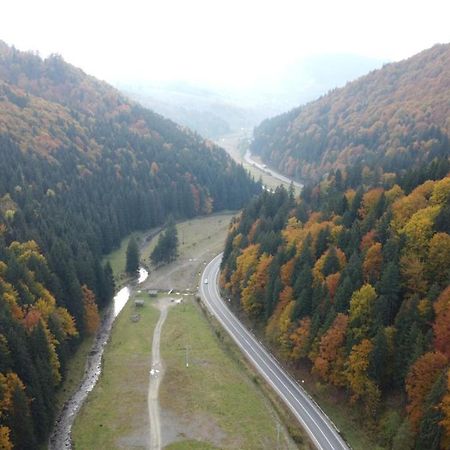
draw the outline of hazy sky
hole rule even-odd
[[[1,7],[0,26],[0,39],[23,50],[38,50],[43,57],[51,53],[59,53],[69,62],[98,77],[111,81],[158,79],[176,79],[234,85],[252,83],[259,79],[274,76],[288,64],[303,56],[325,53],[350,53],[386,60],[400,60],[439,42],[450,42],[450,2],[446,0],[350,0],[296,0],[239,0],[141,0],[106,1],[100,0],[4,0]]]

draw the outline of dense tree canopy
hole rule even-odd
[[[125,271],[129,274],[136,274],[139,268],[139,250],[138,245],[135,238],[131,237],[128,243],[126,253],[126,262]]]
[[[450,368],[450,304],[449,237],[438,218],[450,205],[450,176],[414,185],[408,181],[408,190],[404,190],[406,176],[400,175],[386,184],[360,186],[355,192],[346,172],[337,176],[334,172],[313,188],[307,187],[296,201],[281,187],[273,193],[265,192],[246,207],[240,216],[231,223],[223,257],[220,281],[235,308],[249,317],[287,361],[307,367],[321,380],[349,393],[349,400],[362,408],[369,422],[382,429],[387,414],[393,414],[380,401],[396,392],[404,396],[403,408],[396,411],[397,417],[406,416],[407,421],[389,435],[387,447],[398,448],[392,443],[416,442],[418,446],[434,432],[434,448],[446,448],[450,438],[447,375]],[[433,169],[424,166],[424,173]]]
[[[133,231],[161,226],[170,214],[177,218],[187,218],[217,210],[241,208],[261,188],[223,150],[193,133],[130,101],[110,86],[91,77],[54,55],[42,60],[37,54],[20,52],[0,43],[0,448],[35,448],[46,439],[54,418],[54,393],[64,376],[67,359],[83,336],[94,333],[99,325],[99,309],[107,304],[115,291],[111,267],[102,263],[103,256],[117,246],[121,239]]]
[[[385,65],[382,69],[374,71],[342,88],[334,90],[317,100],[274,118],[268,119],[255,129],[252,152],[259,154],[266,161],[289,175],[306,181],[317,180],[331,170],[341,169],[348,172],[348,182],[357,187],[361,182],[369,183],[376,179],[389,179],[402,170],[413,169],[419,171],[422,164],[449,153],[450,123],[448,119],[448,103],[450,99],[450,44],[435,46],[404,61]]]

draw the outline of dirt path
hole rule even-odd
[[[164,374],[164,369],[163,362],[160,355],[160,347],[161,331],[167,317],[168,309],[170,305],[170,299],[164,298],[159,300],[157,306],[161,313],[154,331],[152,343],[152,349],[151,366],[149,382],[148,397],[148,406],[150,422],[150,450],[159,450],[162,448],[160,412],[158,397],[159,393],[159,387]]]

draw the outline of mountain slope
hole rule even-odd
[[[449,161],[442,161],[441,171],[436,171],[435,163],[423,170],[430,175],[424,183],[411,182],[410,177],[397,177],[398,185],[352,189],[345,178],[330,176],[315,187],[313,191],[305,189],[298,200],[280,187],[273,193],[265,192],[246,207],[241,216],[231,224],[222,262],[220,280],[231,307],[239,311],[266,340],[299,379],[307,370],[313,378],[309,388],[320,395],[321,406],[335,414],[332,418],[339,427],[348,425],[341,415],[348,415],[354,427],[364,431],[367,448],[445,449],[450,441],[450,328],[450,190]],[[335,403],[348,404],[348,410],[336,409]],[[345,437],[349,430],[341,429]]]
[[[99,321],[98,308],[106,305],[112,297],[114,284],[110,267],[101,265],[102,256],[118,245],[122,237],[136,229],[146,229],[163,224],[170,214],[176,218],[191,217],[217,210],[239,208],[261,188],[248,177],[242,167],[235,164],[222,149],[168,120],[128,100],[116,90],[64,62],[61,57],[53,56],[43,60],[34,54],[19,52],[0,43],[0,448],[34,449],[46,439],[54,418],[55,392],[64,376],[67,360],[81,338],[95,331]]]
[[[450,154],[448,138],[450,131],[449,107],[450,97],[450,44],[436,46],[402,62],[389,64],[339,89],[334,90],[315,101],[284,114],[265,121],[255,129],[252,152],[261,155],[263,159],[289,175],[306,180],[317,179],[330,170],[358,164],[369,175],[380,176],[382,172],[387,173],[413,166],[417,167],[437,156]]]

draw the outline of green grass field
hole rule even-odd
[[[73,430],[73,438],[76,449],[83,449],[146,448],[148,427],[147,391],[149,375],[151,341],[154,327],[160,313],[150,305],[152,301],[148,295],[140,294],[139,298],[145,299],[145,306],[137,310],[141,319],[137,322],[131,322],[131,316],[136,312],[133,299],[129,301],[116,320],[110,339],[104,354],[104,369],[99,381],[83,406],[75,422]]]
[[[185,297],[186,302],[171,308],[162,333],[161,350],[166,370],[161,386],[160,397],[163,431],[168,428],[177,432],[169,438],[176,441],[168,445],[167,449],[271,449],[277,446],[281,449],[296,448],[287,437],[287,433],[281,424],[278,438],[277,428],[278,416],[260,388],[248,374],[244,366],[231,357],[211,328],[199,307],[193,304],[190,297]],[[136,324],[129,319],[135,312],[134,302],[131,298],[114,325],[112,335],[104,355],[104,370],[99,382],[89,397],[76,420],[73,430],[73,437],[76,449],[114,449],[147,448],[149,428],[147,402],[147,392],[149,377],[151,338],[159,313],[151,304],[154,300],[142,293],[136,297],[145,299],[145,306],[137,310],[141,317]],[[188,345],[188,369],[186,365],[186,345]]]
[[[161,386],[160,401],[163,410],[169,410],[172,416],[176,416],[183,429],[191,433],[184,448],[182,441],[178,446],[170,446],[170,448],[276,449],[296,448],[287,437],[284,428],[280,425],[280,432],[278,436],[277,429],[278,417],[269,401],[265,397],[261,389],[248,374],[244,366],[231,357],[217,337],[203,314],[195,304],[189,303],[171,309],[162,333],[162,356],[167,365],[165,377]],[[189,439],[196,435],[199,442],[194,443]],[[188,349],[188,367],[186,367],[186,345]]]
[[[231,219],[237,212],[223,212],[208,216],[196,218],[190,220],[177,223],[176,227],[178,232],[179,246],[178,251],[179,255],[179,259],[190,257],[194,254],[198,254],[206,252],[215,252],[222,251],[228,228]],[[157,235],[141,249],[141,260],[148,263],[150,255],[156,244],[159,235]]]

